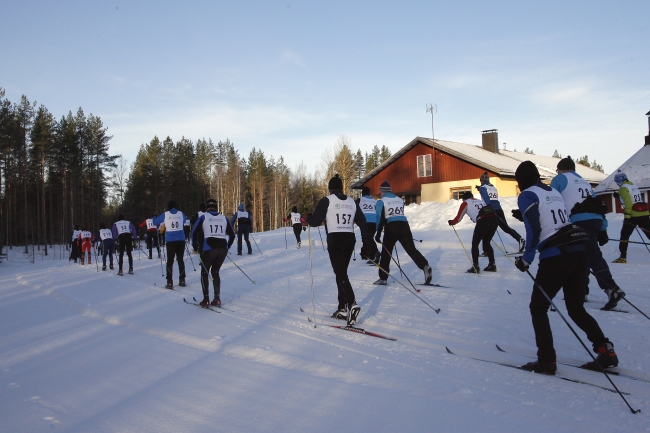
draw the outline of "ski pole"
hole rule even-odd
[[[474,264],[463,244],[458,234],[453,225],[451,225],[451,226],[455,233],[467,257],[470,262],[476,273],[477,274],[479,274],[479,271]]]
[[[316,318],[315,309],[315,300],[314,302],[315,297],[313,280],[312,261],[312,246],[311,241],[310,230],[311,226],[309,224],[308,227],[308,232],[309,254],[310,276],[311,285],[312,299],[313,317]],[[314,320],[314,328],[317,328],[316,323]],[[320,230],[319,233],[320,235]]]
[[[423,241],[424,240],[418,239],[413,238],[414,241],[422,243]]]
[[[254,284],[256,284],[256,282],[249,277],[233,260],[228,256],[230,255],[226,255],[226,256],[241,272]]]
[[[325,250],[325,247],[323,242],[322,237],[320,230],[320,226],[318,226],[319,235],[321,240],[321,245],[322,243],[323,250]]]
[[[95,257],[97,272],[99,272],[98,265],[98,252],[97,254],[98,248],[95,248]]]
[[[374,260],[370,259],[370,260],[373,264],[387,275],[391,277],[395,281],[403,287],[410,293],[417,297],[419,299],[434,311],[438,314],[440,313],[441,309],[439,308],[437,309],[435,308],[416,293],[415,293],[399,280],[385,270],[377,263]]]
[[[263,254],[260,249],[258,245],[252,236],[252,234],[249,235],[251,239],[252,239],[261,255],[263,255]]]
[[[612,241],[616,241],[622,243],[640,244],[645,245],[650,245],[650,244],[643,242],[634,241],[624,240],[610,238],[607,240]]]
[[[647,315],[628,300],[624,297],[620,299],[627,301],[626,302],[640,313],[645,317],[650,320],[650,317]],[[590,270],[590,273],[599,280],[610,288],[610,290],[615,290],[615,288],[614,288],[600,277],[597,274]]]
[[[637,233],[638,233],[641,240],[642,242],[643,240],[643,238],[640,231],[638,225],[636,228]],[[646,248],[650,254],[650,247],[645,243],[644,243],[646,247]]]
[[[288,245],[286,231],[286,225],[285,223],[284,229],[285,245],[285,249],[288,249]]]
[[[395,253],[395,257],[393,257],[389,252],[389,255],[391,258],[395,263],[399,269],[402,276],[407,279],[407,280],[411,285],[415,291],[419,293],[420,291],[419,289],[415,288],[414,284],[411,281],[401,267],[399,261],[397,254],[397,249],[395,245],[394,249]],[[387,251],[387,250],[382,243],[382,247]]]
[[[496,231],[496,232],[499,238],[504,249],[506,254],[509,254],[506,247],[505,246],[499,232],[499,230]]]
[[[186,248],[184,249],[186,250],[191,261],[192,265],[194,269],[195,272],[196,270],[196,269],[193,263],[193,261],[191,255],[189,251],[188,245],[189,244],[185,243]]]

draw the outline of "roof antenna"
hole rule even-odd
[[[435,147],[435,143],[434,138],[435,140],[434,131],[434,116],[437,112],[437,105],[435,104],[428,104],[426,112],[431,112],[432,122],[432,143]]]

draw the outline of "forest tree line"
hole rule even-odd
[[[94,232],[102,221],[109,226],[122,214],[136,224],[156,213],[164,212],[171,198],[188,217],[197,211],[201,203],[212,197],[217,200],[219,211],[230,216],[243,201],[252,215],[255,231],[278,229],[294,204],[301,212],[312,211],[319,199],[327,193],[327,180],[336,173],[341,176],[347,193],[352,194],[350,185],[391,156],[387,146],[375,146],[369,154],[353,150],[349,139],[343,135],[323,154],[320,168],[312,175],[302,163],[292,171],[281,157],[267,156],[262,149],[253,148],[244,158],[229,139],[215,143],[212,139],[191,140],[183,137],[177,142],[168,137],[161,141],[156,135],[149,143],[142,144],[134,161],[130,164],[120,155],[110,155],[110,137],[100,117],[84,113],[82,107],[57,119],[44,105],[29,101],[24,94],[17,103],[5,98],[5,90],[0,87],[0,245],[17,246],[37,245],[47,253],[48,245],[69,243],[71,230],[78,225]]]

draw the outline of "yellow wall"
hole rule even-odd
[[[421,192],[421,202],[437,202],[446,203],[452,198],[451,193],[451,188],[471,187],[474,194],[478,197],[478,191],[473,187],[480,185],[480,181],[477,177],[476,179],[470,179],[457,181],[423,184]],[[491,177],[489,182],[497,188],[500,197],[512,197],[518,195],[517,186],[517,182],[513,179],[503,179],[495,177]]]

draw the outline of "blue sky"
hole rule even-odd
[[[394,152],[418,135],[431,137],[431,117],[425,105],[436,104],[435,137],[479,145],[482,130],[499,129],[499,139],[509,150],[531,148],[538,154],[551,155],[554,150],[577,157],[586,154],[611,172],[643,145],[643,136],[649,132],[646,114],[650,109],[650,59],[647,18],[650,14],[650,2],[646,1],[523,1],[464,2],[312,1],[217,2],[11,1],[0,3],[0,85],[16,103],[22,94],[44,105],[58,118],[78,108],[101,117],[112,138],[110,150],[133,162],[139,146],[155,137],[230,139],[245,157],[254,146],[275,157],[282,155],[293,169],[303,160],[310,172],[315,170],[324,151],[345,134],[354,148],[368,152],[374,145],[387,146]]]

